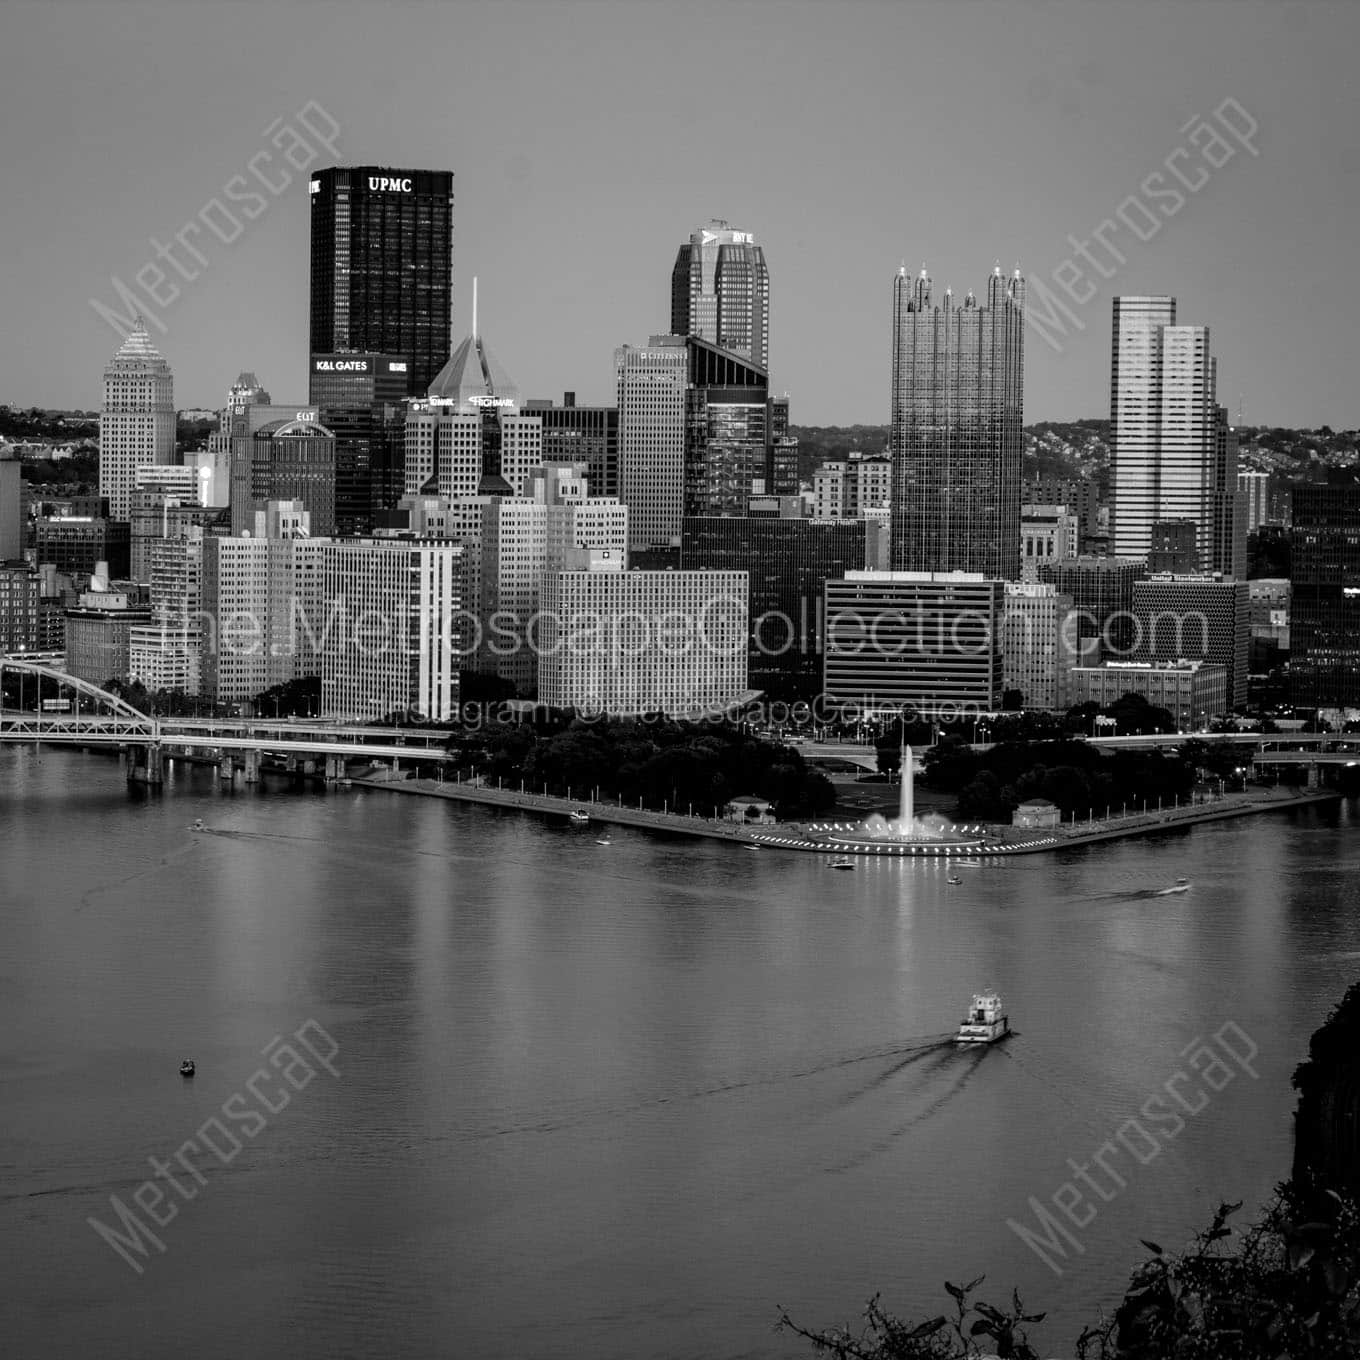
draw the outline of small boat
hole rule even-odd
[[[849,857],[840,857],[830,861],[829,868],[836,870],[854,870],[856,866],[854,859]]]
[[[603,846],[608,846],[612,843],[609,838],[605,837],[606,838],[597,838],[596,843]]]
[[[195,1065],[192,1060],[186,1059],[180,1064],[179,1071],[180,1075],[185,1078],[192,1078],[195,1074]]]
[[[1011,1032],[1007,1016],[1003,1013],[1000,995],[993,993],[974,994],[969,1010],[955,1037],[955,1042],[961,1044],[991,1044],[1008,1037]]]
[[[759,851],[763,848],[759,844],[745,843],[743,848],[752,851]]]
[[[588,824],[590,819],[588,814],[585,810],[577,808],[571,811],[568,815],[569,819],[573,824],[582,825]]]
[[[946,882],[950,885],[962,885],[963,879],[955,875],[951,875],[947,877]]]
[[[1172,895],[1184,893],[1189,891],[1191,887],[1191,882],[1186,878],[1182,877],[1177,879],[1175,883],[1164,888],[1157,890],[1155,895],[1159,896]]]
[[[194,832],[199,832],[206,831],[207,829],[206,825],[202,819],[196,819],[189,829]]]

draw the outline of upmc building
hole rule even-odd
[[[423,395],[451,353],[453,172],[362,166],[329,169],[315,173],[310,179],[311,232],[310,354],[339,357],[343,351],[403,356],[409,364],[404,395]]]

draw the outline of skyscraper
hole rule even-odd
[[[172,376],[168,363],[150,342],[144,322],[140,318],[103,373],[103,402],[100,419],[99,478],[100,495],[108,497],[110,518],[127,521],[137,466],[174,462],[176,426]]]
[[[1168,296],[1130,296],[1113,298],[1111,410],[1111,550],[1118,556],[1146,559],[1152,547],[1153,524],[1161,520],[1190,519],[1197,525],[1198,568],[1232,575],[1241,574],[1245,544],[1239,545],[1241,514],[1238,504],[1236,438],[1216,397],[1216,362],[1211,353],[1209,327],[1176,324],[1176,300]]]
[[[451,346],[453,172],[361,166],[328,169],[313,174],[310,181],[311,239],[310,353],[372,352],[408,360],[406,395],[422,395],[449,357]]]
[[[688,381],[688,347],[682,335],[652,336],[646,348],[624,345],[615,351],[619,420],[619,496],[629,509],[630,549],[678,544],[681,528],[685,474],[686,396]]]
[[[1360,485],[1336,484],[1294,487],[1292,516],[1291,695],[1295,703],[1309,707],[1360,708]]]
[[[709,227],[696,230],[678,252],[672,275],[671,333],[681,336],[694,335],[768,369],[768,330],[769,284],[765,258],[752,233],[731,229],[725,220],[714,220]]]
[[[933,304],[931,279],[924,268],[914,282],[902,267],[894,283],[894,338],[890,448],[893,464],[891,523],[893,569],[897,571],[968,571],[997,580],[1015,579],[1019,570],[1023,397],[1024,281],[1018,270],[1007,280],[997,266],[989,280],[984,306],[970,291],[959,305],[947,289],[941,304]]]

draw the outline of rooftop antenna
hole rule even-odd
[[[478,284],[477,277],[474,275],[473,284],[472,317],[472,337],[475,342],[478,338]]]

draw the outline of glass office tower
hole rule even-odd
[[[891,505],[891,558],[894,571],[968,571],[996,580],[1014,580],[1019,574],[1023,397],[1023,351],[1025,284],[1018,270],[1007,280],[997,267],[990,278],[983,306],[970,291],[960,304],[948,289],[940,305],[933,302],[931,280],[924,268],[914,281],[901,269],[894,283],[894,340],[890,446],[894,469]]]
[[[697,337],[738,355],[764,368],[768,368],[769,277],[762,248],[756,244],[752,233],[731,229],[726,221],[714,220],[708,228],[696,230],[680,248],[673,268],[671,334]]]
[[[453,172],[361,166],[330,168],[311,175],[311,233],[310,354],[373,353],[404,357],[409,363],[405,396],[422,396],[451,353]]]

